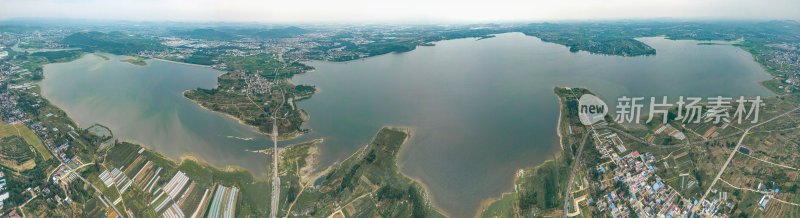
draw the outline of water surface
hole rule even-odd
[[[109,60],[93,54],[88,54],[73,62],[44,65],[44,79],[41,83],[42,95],[61,108],[83,128],[98,123],[108,126],[117,139],[140,143],[176,159],[184,155],[193,155],[216,166],[243,166],[260,176],[265,173],[268,157],[247,151],[247,149],[262,149],[271,143],[269,139],[255,130],[219,113],[208,111],[183,96],[184,91],[199,88],[212,88],[216,86],[217,77],[223,72],[206,67],[155,60],[147,60],[147,66],[139,66],[120,61],[129,57],[104,54]],[[241,140],[249,137],[253,140]]]
[[[755,81],[770,79],[747,52],[732,46],[697,45],[698,41],[674,41],[661,38],[639,39],[657,49],[658,55],[646,57],[626,57],[594,55],[585,52],[571,53],[566,47],[516,33],[511,33],[484,40],[464,39],[439,42],[433,47],[422,47],[407,53],[385,55],[346,63],[309,62],[317,71],[294,77],[296,83],[316,85],[321,91],[310,99],[297,103],[312,116],[307,125],[312,131],[311,135],[325,137],[323,162],[331,162],[345,157],[368,142],[382,125],[408,126],[415,129],[415,136],[400,159],[403,172],[424,182],[434,196],[434,203],[456,217],[467,217],[474,213],[482,199],[498,197],[503,192],[511,190],[514,173],[521,168],[534,166],[552,157],[559,150],[556,128],[558,103],[553,91],[554,86],[586,87],[606,98],[610,106],[618,96],[692,96],[771,95]]]
[[[313,131],[286,144],[324,136],[321,161],[323,166],[346,157],[365,144],[384,125],[414,127],[414,137],[406,147],[399,163],[404,173],[420,180],[429,188],[436,205],[455,217],[472,216],[482,199],[498,197],[502,192],[511,190],[514,173],[521,168],[534,166],[553,156],[559,149],[555,130],[558,114],[558,103],[553,91],[554,86],[587,87],[604,97],[611,106],[618,96],[706,96],[771,95],[755,81],[770,79],[748,52],[729,45],[697,45],[698,41],[674,41],[661,38],[645,38],[639,39],[657,49],[658,55],[645,57],[626,57],[594,55],[585,52],[571,53],[566,47],[516,33],[511,33],[484,40],[466,39],[443,41],[432,47],[421,47],[411,52],[385,55],[345,63],[309,62],[318,70],[294,77],[296,83],[315,85],[321,90],[310,99],[298,102],[298,106],[307,111],[311,118],[305,125]],[[41,83],[44,96],[63,109],[83,127],[98,123],[108,126],[118,138],[142,143],[175,158],[185,154],[193,154],[217,166],[235,165],[244,166],[257,174],[263,174],[269,160],[265,157],[244,150],[265,148],[270,143],[266,137],[226,116],[205,110],[182,96],[184,90],[214,87],[220,70],[148,59],[148,66],[138,66],[118,61],[126,57],[109,55],[110,61],[90,54],[76,61],[45,66],[45,80]],[[254,139],[241,140],[233,137]]]

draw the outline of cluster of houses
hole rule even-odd
[[[21,109],[17,107],[18,101],[18,96],[8,92],[0,93],[0,113],[2,113],[2,118],[5,122],[12,123],[17,123],[27,121],[24,113]]]
[[[781,89],[788,93],[795,91],[800,89],[800,44],[794,43],[791,44],[788,43],[771,45],[774,49],[764,55],[765,61],[776,67],[771,68],[784,76],[779,76],[774,79],[780,81],[780,85],[777,88]]]
[[[65,163],[70,163],[77,160],[76,155],[69,156],[67,151],[71,145],[69,143],[65,143],[58,145],[55,142],[55,138],[58,132],[64,131],[57,128],[52,128],[45,126],[45,124],[39,121],[29,124],[28,126],[41,139],[45,145],[52,153],[55,156]],[[71,129],[68,133],[74,134],[75,128],[70,125],[67,126]]]
[[[245,81],[245,87],[241,92],[248,94],[264,94],[269,92],[271,88],[274,83],[261,76],[259,72],[252,74],[238,73],[241,79]]]
[[[600,187],[604,190],[610,190],[600,199],[590,199],[589,202],[596,202],[596,208],[601,212],[607,213],[614,217],[628,217],[630,213],[643,217],[685,217],[691,214],[691,208],[698,203],[683,197],[656,174],[656,159],[651,153],[642,154],[637,151],[628,152],[624,142],[618,135],[604,128],[597,128],[607,124],[601,122],[593,125],[592,134],[595,140],[595,147],[600,152],[602,159],[608,159],[608,161],[597,166],[597,171],[601,176]],[[670,131],[665,127],[661,127],[662,131]]]
[[[55,143],[59,130],[58,128],[47,127],[43,122],[31,120],[22,108],[19,102],[21,98],[20,94],[30,93],[34,97],[40,97],[36,93],[31,90],[36,85],[33,83],[13,84],[7,83],[3,80],[4,84],[8,85],[8,90],[14,90],[0,93],[0,112],[3,122],[14,124],[24,124],[30,128],[42,141],[48,150],[57,158],[75,168],[79,162],[77,156],[71,156],[66,153],[71,144],[67,143],[63,143],[59,145]],[[73,174],[69,173],[69,167],[62,165],[51,173],[50,178],[54,184],[59,184],[63,185],[68,183],[60,183],[63,181],[73,181],[77,177]],[[30,71],[13,66],[7,67],[11,64],[3,63],[0,69],[0,78],[13,78]],[[33,187],[26,190],[35,196],[41,192],[49,194],[50,190],[46,188]],[[50,201],[69,204],[72,200],[55,195]],[[36,98],[29,106],[35,108],[41,107],[42,99]],[[0,181],[1,186],[0,190],[4,190],[5,186],[5,180],[3,177]],[[8,198],[9,193],[0,194],[0,199],[4,200]],[[52,117],[56,115],[48,113],[44,117]],[[69,125],[67,126],[73,130],[72,133],[74,133],[75,128]]]
[[[609,214],[613,217],[628,217],[631,213],[641,217],[715,217],[732,213],[736,207],[728,192],[712,189],[708,198],[703,200],[689,198],[682,196],[680,192],[670,186],[656,173],[658,160],[651,153],[640,153],[636,151],[631,151],[625,146],[625,142],[615,133],[604,127],[608,124],[601,122],[592,125],[591,132],[595,142],[595,148],[599,151],[601,158],[607,161],[596,166],[596,170],[600,177],[599,185],[601,190],[607,190],[600,199],[588,199],[588,204],[595,204],[596,208],[601,212]],[[763,195],[758,202],[759,209],[763,211],[780,190],[765,188],[759,183],[758,187],[752,187]],[[665,134],[679,140],[685,140],[685,135],[679,130],[668,124],[659,126],[655,130],[654,134]],[[718,130],[727,127],[727,123],[720,128],[712,126],[704,134],[703,138],[712,138],[718,135]],[[690,174],[681,174],[681,189],[685,188],[685,177]],[[694,181],[690,181],[688,187],[694,186]],[[747,148],[743,148],[743,153],[748,153]],[[676,156],[686,156],[685,152]],[[669,167],[666,161],[664,167]]]

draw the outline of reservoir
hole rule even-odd
[[[305,125],[311,132],[286,144],[323,136],[321,161],[324,166],[347,157],[370,140],[383,125],[412,127],[415,135],[404,148],[398,163],[403,173],[424,183],[438,207],[454,217],[467,217],[475,213],[481,200],[498,197],[503,192],[512,190],[512,181],[517,170],[533,166],[553,157],[559,150],[556,128],[558,103],[553,91],[554,86],[586,87],[599,94],[613,109],[616,98],[624,95],[639,97],[662,96],[772,96],[758,81],[771,79],[747,52],[730,45],[698,45],[698,41],[681,40],[677,41],[656,37],[638,39],[657,49],[658,55],[642,57],[622,57],[569,52],[568,48],[517,33],[510,33],[479,41],[474,38],[442,41],[431,47],[420,47],[411,52],[385,55],[342,63],[315,61],[306,63],[315,67],[316,71],[293,77],[293,82],[318,86],[319,93],[296,104],[311,116]],[[41,84],[44,95],[84,127],[97,123],[109,126],[117,138],[141,143],[175,158],[190,154],[218,166],[239,165],[263,175],[269,157],[245,151],[264,148],[271,143],[265,136],[219,113],[207,111],[182,96],[184,90],[213,87],[220,72],[209,68],[148,59],[148,66],[138,66],[118,61],[126,57],[108,55],[109,61],[92,54],[72,62],[46,65],[45,79]]]
[[[130,57],[105,54],[88,54],[77,60],[67,63],[49,64],[44,67],[45,78],[41,83],[43,96],[62,109],[83,128],[99,123],[108,126],[113,132],[116,139],[140,143],[175,159],[191,155],[216,166],[245,166],[257,175],[263,175],[267,169],[268,156],[246,151],[246,150],[261,149],[272,142],[265,135],[258,133],[256,129],[240,124],[237,120],[203,108],[183,96],[183,91],[198,88],[212,88],[216,86],[216,78],[224,72],[207,67],[156,60],[147,60],[147,66],[139,66],[120,61]]]
[[[412,126],[415,134],[400,158],[400,167],[405,174],[423,181],[433,196],[435,204],[454,217],[467,217],[475,213],[482,199],[499,197],[501,193],[513,190],[513,178],[518,169],[534,166],[552,157],[560,150],[556,129],[559,105],[553,90],[555,86],[586,87],[602,96],[612,110],[616,104],[615,99],[624,95],[641,97],[660,96],[674,96],[668,100],[674,103],[678,95],[703,97],[712,96],[771,96],[770,92],[756,82],[771,79],[747,52],[729,45],[697,45],[698,41],[677,41],[660,38],[646,38],[638,39],[657,49],[657,56],[629,57],[595,55],[584,52],[572,53],[564,46],[545,42],[519,33],[510,33],[487,39],[462,39],[439,42],[434,47],[420,47],[408,53],[392,54],[343,63],[309,62],[317,71],[294,77],[295,83],[316,85],[321,91],[311,98],[297,103],[312,116],[307,125],[313,133],[326,138],[321,152],[329,158],[343,158],[368,142],[382,125]]]

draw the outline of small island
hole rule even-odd
[[[141,66],[146,66],[147,64],[146,59],[141,57],[134,57],[132,58],[125,59],[120,61],[122,62],[126,62],[134,65]]]

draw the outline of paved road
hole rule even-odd
[[[48,175],[48,180],[51,174],[58,170],[61,165],[66,166],[68,170],[68,174],[73,174],[81,180],[89,185],[99,194],[100,198],[108,203],[116,213],[120,217],[124,218],[126,216],[120,212],[113,203],[113,201],[110,201],[103,193],[103,192],[92,183],[83,177],[78,173],[75,171],[90,164],[90,163],[83,164],[77,168],[73,168],[65,163],[48,147],[47,149],[50,154],[56,159],[60,162],[60,165],[56,167],[56,169]],[[15,129],[18,131],[19,133],[19,129]],[[35,196],[31,198],[32,200]],[[39,137],[37,134],[37,138]]]
[[[278,134],[277,125],[277,119],[273,119],[273,128],[271,137],[273,142],[273,175],[272,190],[271,203],[270,218],[277,218],[277,211],[279,210],[280,184],[280,179],[278,173],[278,160],[280,156],[279,151],[277,147],[277,138]]]
[[[99,193],[101,198],[107,202],[117,214],[120,217],[125,217],[116,207],[113,203],[113,201],[109,200],[102,192],[102,191],[86,179],[80,175],[81,174],[74,172],[70,167],[70,173],[71,173],[75,174],[78,178],[88,184]]]
[[[112,208],[116,213],[118,216],[123,218],[125,217],[116,207],[113,203],[113,201],[110,201],[103,193],[103,192],[92,183],[80,175],[79,173],[75,172],[78,169],[82,167],[88,165],[86,164],[82,165],[75,169],[74,169],[62,161],[53,151],[48,148],[48,152],[50,152],[52,156],[60,162],[60,163],[68,168],[68,173],[76,175],[78,178],[89,185],[98,193],[102,200],[106,201]]]
[[[277,110],[271,115],[265,111],[263,107],[255,102],[248,94],[247,97],[250,102],[268,116],[270,116],[273,120],[273,124],[271,138],[273,142],[273,153],[272,157],[273,173],[272,188],[270,204],[270,218],[277,218],[277,213],[279,209],[280,183],[280,179],[278,173],[278,163],[280,155],[277,145],[278,137],[277,119],[274,114],[277,114],[278,110]],[[277,108],[281,108],[285,99],[285,95],[282,91],[283,100]]]
[[[286,100],[286,96],[284,90],[276,90],[281,93],[282,97],[281,103],[275,110],[272,115],[266,114],[273,119],[272,133],[271,138],[273,142],[273,172],[272,189],[270,205],[270,218],[276,218],[279,210],[280,194],[280,180],[278,172],[278,164],[280,156],[280,152],[277,147],[278,135],[279,135],[278,130],[277,122],[278,118],[276,117],[280,108],[282,107]],[[248,94],[248,99],[265,113],[268,113],[261,106],[255,103]],[[278,75],[278,71],[276,68],[275,75],[275,81],[279,81]],[[282,69],[284,69],[288,66],[285,62]],[[282,59],[282,54],[279,58]]]
[[[565,195],[564,204],[564,210],[563,217],[567,218],[566,217],[569,212],[569,199],[571,199],[572,193],[572,187],[576,172],[579,167],[580,163],[580,158],[584,147],[588,138],[591,133],[587,132],[584,136],[582,140],[577,154],[574,158],[574,160],[569,180],[568,179],[567,187]]]
[[[749,127],[743,133],[735,147],[722,167],[718,172],[716,176],[697,205],[694,206],[693,212],[699,208],[698,205],[701,205],[705,200],[716,183],[720,178],[735,155],[740,148],[742,143],[744,139],[751,129],[755,128],[789,114],[799,109],[799,107],[786,112],[782,114],[760,123]]]
[[[266,115],[271,117],[273,121],[271,139],[273,142],[273,153],[272,157],[273,173],[272,188],[270,204],[270,218],[276,218],[279,209],[280,185],[280,179],[278,173],[278,165],[280,154],[277,146],[278,136],[277,118],[278,110],[282,107],[286,100],[286,96],[284,90],[275,90],[281,93],[282,99],[281,103],[272,114],[267,113],[262,106],[254,101],[248,93],[246,96],[251,103],[262,111]],[[279,81],[279,70],[275,68],[275,77],[274,81]],[[286,68],[288,64],[284,62],[282,69]],[[283,61],[282,54],[279,54],[280,61]],[[273,91],[270,85],[269,93]]]
[[[692,145],[702,144],[708,142],[719,140],[725,138],[731,137],[742,133],[744,131],[738,131],[730,134],[700,141],[681,143],[682,144],[662,145],[656,144],[645,141],[645,140],[617,128],[608,126],[607,126],[597,128],[599,129],[608,129],[613,131],[619,135],[629,138],[641,143],[649,145],[667,149],[668,148],[674,148]]]

